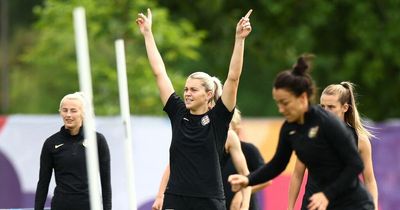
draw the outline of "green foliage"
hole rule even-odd
[[[215,9],[201,13],[195,13],[204,9],[201,4],[189,5],[193,2],[186,1],[168,2],[162,0],[164,6],[174,10],[178,15],[173,17],[187,16],[198,28],[207,30],[209,35],[205,41],[205,45],[200,49],[204,58],[201,62],[215,69],[212,74],[225,76],[229,62],[233,39],[233,27],[237,20],[250,8],[254,10],[251,16],[253,30],[246,42],[245,63],[240,85],[238,99],[238,104],[245,115],[256,116],[265,116],[278,115],[276,107],[270,95],[274,77],[279,71],[290,68],[298,56],[304,53],[314,53],[316,57],[312,74],[319,87],[320,91],[329,84],[348,80],[357,84],[357,90],[360,96],[359,101],[360,111],[368,117],[377,120],[400,117],[400,110],[396,107],[400,102],[400,64],[398,47],[400,43],[400,29],[398,25],[400,21],[400,2],[395,0],[381,1],[348,1],[344,0],[324,1],[313,0],[309,1],[283,0],[279,1],[266,0],[264,1],[225,1]]]
[[[234,39],[234,29],[237,22],[250,8],[254,9],[251,19],[253,30],[246,43],[244,70],[241,79],[238,98],[238,105],[246,116],[270,116],[279,115],[271,96],[273,80],[279,71],[290,68],[298,56],[306,52],[315,54],[316,58],[312,74],[321,91],[326,85],[346,80],[356,83],[359,96],[359,111],[373,120],[400,117],[400,109],[396,109],[400,101],[400,52],[398,48],[400,44],[400,4],[399,0],[375,1],[354,1],[340,0],[324,1],[314,0],[306,1],[286,0],[232,1],[214,0],[192,1],[152,1],[140,0],[136,1],[122,0],[108,1],[82,0],[68,1],[46,0],[42,6],[35,9],[38,15],[35,31],[22,30],[18,33],[27,33],[28,41],[22,40],[19,34],[13,42],[21,41],[28,45],[18,48],[24,50],[23,56],[18,58],[12,71],[12,82],[13,112],[49,113],[55,111],[59,100],[66,93],[78,90],[78,83],[72,23],[72,10],[79,3],[86,8],[93,79],[96,114],[117,114],[119,108],[115,65],[114,40],[118,38],[124,38],[126,46],[131,108],[135,114],[161,114],[161,106],[157,89],[147,59],[142,38],[134,23],[137,13],[151,7],[154,14],[154,34],[170,75],[178,92],[182,90],[185,76],[194,71],[204,71],[217,76],[223,81],[226,77]],[[30,101],[28,106],[20,101]]]
[[[182,91],[185,77],[179,69],[183,66],[178,62],[185,59],[194,61],[199,57],[197,49],[205,32],[197,31],[187,20],[170,20],[168,10],[156,6],[155,2],[141,1],[97,1],[93,0],[77,1],[68,1],[46,0],[43,6],[36,7],[35,11],[39,19],[35,26],[35,42],[21,57],[22,64],[13,70],[13,97],[12,112],[54,113],[58,108],[59,101],[65,94],[79,90],[79,86],[75,50],[73,22],[73,9],[78,6],[84,6],[86,13],[90,53],[94,103],[96,114],[119,114],[118,80],[116,70],[114,41],[122,37],[125,41],[129,90],[131,109],[135,114],[147,114],[162,113],[162,106],[151,70],[148,62],[143,39],[134,21],[138,13],[148,7],[152,7],[154,27],[157,42],[168,68],[169,73],[177,91]],[[30,102],[28,106],[19,102],[23,99]]]

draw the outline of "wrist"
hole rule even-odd
[[[245,37],[237,36],[235,36],[235,41],[244,41],[245,39]]]
[[[144,30],[143,33],[144,36],[152,36],[152,30],[150,29],[146,30]]]

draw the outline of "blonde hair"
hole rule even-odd
[[[63,104],[66,100],[76,100],[80,102],[81,106],[80,108],[82,113],[82,118],[84,115],[85,99],[83,92],[76,92],[74,93],[68,94],[63,97],[60,102],[59,109],[60,112]]]
[[[232,129],[236,132],[239,127],[239,126],[241,122],[241,111],[236,107],[234,110],[233,117],[232,115],[231,123]]]
[[[193,79],[198,79],[202,81],[202,86],[206,88],[204,89],[207,91],[211,91],[213,95],[213,96],[208,102],[211,107],[213,107],[218,99],[221,97],[222,93],[222,84],[220,80],[216,77],[212,77],[206,73],[204,72],[194,72],[196,73],[192,73],[188,78]]]
[[[356,131],[357,135],[363,135],[370,139],[370,138],[374,136],[366,127],[361,118],[356,105],[355,92],[354,84],[350,82],[345,81],[338,84],[333,84],[328,86],[323,90],[322,95],[337,95],[339,102],[343,105],[348,104],[349,108],[344,115],[344,121],[354,128]]]

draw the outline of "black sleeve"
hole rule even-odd
[[[246,148],[244,151],[242,147],[242,149],[245,156],[248,168],[250,172],[252,172],[263,166],[265,163],[263,158],[260,152],[257,147],[250,143],[246,143]]]
[[[249,185],[251,186],[263,183],[268,181],[274,178],[280,174],[286,167],[290,159],[292,153],[292,149],[290,145],[286,136],[284,126],[283,126],[280,132],[279,140],[277,148],[275,154],[271,160],[266,164],[262,167],[253,172],[248,176],[249,180]]]
[[[98,133],[97,136],[98,145],[99,161],[100,174],[102,191],[103,209],[106,210],[111,210],[112,206],[112,192],[111,185],[110,164],[110,153],[108,145],[105,138],[102,134]]]
[[[216,104],[211,110],[213,117],[211,118],[215,119],[217,126],[216,125],[217,130],[216,131],[217,135],[219,135],[218,142],[216,142],[216,146],[221,150],[223,150],[225,144],[227,139],[227,133],[234,111],[230,112],[223,103],[221,98],[219,98],[216,103]]]
[[[38,180],[35,196],[35,210],[43,210],[46,200],[48,192],[49,183],[51,179],[53,166],[53,162],[51,154],[51,150],[48,143],[47,139],[46,141],[43,145],[40,158],[40,163],[39,182]]]
[[[182,109],[186,109],[186,107],[184,103],[180,97],[175,93],[175,92],[171,94],[171,95],[168,99],[163,109],[168,115],[170,119],[174,119],[174,117],[178,111]]]
[[[345,127],[344,123],[340,122],[338,118],[332,117],[327,120],[324,128],[327,133],[327,137],[328,141],[337,152],[341,161],[346,165],[342,171],[335,181],[325,188],[323,192],[329,200],[333,200],[335,197],[348,188],[351,184],[363,170],[363,163],[359,155],[356,144],[355,145],[354,135]]]
[[[229,111],[224,104],[221,97],[217,100],[215,107],[213,108],[217,119],[221,120],[224,125],[225,126],[229,128],[229,125],[230,123],[234,112],[234,108],[233,111]]]

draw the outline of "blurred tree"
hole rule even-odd
[[[15,37],[20,35],[22,31],[26,32],[30,24],[32,24],[35,19],[32,11],[32,7],[41,3],[43,0],[20,1],[22,0],[0,0],[0,32],[1,36],[0,51],[1,56],[0,61],[1,70],[0,83],[0,96],[1,94],[0,100],[1,108],[0,113],[8,113],[9,109],[10,94],[10,89],[9,85],[10,81],[10,66],[13,65],[13,61],[15,58],[14,52],[23,47],[23,46],[19,44],[23,42],[16,42],[10,37]]]
[[[316,58],[312,74],[321,90],[328,84],[348,80],[357,84],[361,112],[372,119],[377,120],[400,117],[400,110],[396,107],[400,102],[400,64],[398,47],[400,43],[400,2],[396,0],[378,1],[374,0],[360,1],[335,0],[331,1],[298,1],[294,0],[226,1],[222,0],[184,1],[171,0],[167,1],[119,0],[109,2],[92,0],[78,1],[67,1],[45,0],[42,6],[36,8],[37,20],[35,31],[26,30],[14,37],[12,43],[23,43],[24,47],[10,56],[14,58],[12,74],[12,112],[48,113],[55,111],[59,100],[64,94],[78,89],[78,84],[72,24],[72,9],[80,3],[86,8],[96,110],[100,114],[115,114],[118,110],[117,80],[115,70],[114,40],[121,37],[126,40],[130,93],[133,112],[137,114],[161,114],[159,101],[145,52],[143,41],[133,22],[138,12],[150,6],[154,11],[154,30],[160,49],[167,64],[167,68],[179,92],[184,82],[184,76],[191,72],[201,70],[225,79],[232,49],[234,27],[238,19],[246,13],[249,8],[254,9],[252,17],[253,32],[246,41],[245,64],[239,91],[238,105],[246,116],[274,116],[278,114],[271,96],[271,90],[273,79],[278,72],[292,66],[298,56],[306,52],[315,54]],[[24,53],[22,57],[15,57],[20,51]],[[29,101],[29,105],[21,101]]]
[[[143,39],[134,22],[139,11],[144,11],[148,7],[152,8],[154,19],[153,29],[161,51],[169,68],[170,76],[176,86],[177,91],[181,91],[185,80],[180,69],[179,60],[197,60],[198,54],[197,49],[205,32],[196,31],[188,21],[182,20],[170,21],[168,10],[159,7],[153,2],[144,0],[140,1],[125,0],[113,1],[98,1],[94,0],[72,1],[45,0],[43,6],[35,7],[35,11],[39,19],[35,25],[34,35],[34,42],[30,47],[21,57],[23,63],[13,71],[13,103],[12,108],[13,112],[45,113],[53,113],[57,111],[59,100],[67,93],[79,90],[79,86],[75,52],[72,12],[76,6],[84,6],[86,13],[93,85],[95,110],[96,114],[119,114],[119,106],[114,41],[122,37],[125,41],[127,57],[128,79],[131,108],[134,114],[148,114],[161,113],[162,109],[154,79],[147,60]],[[21,103],[21,101],[28,101],[28,103]]]
[[[159,2],[174,12],[176,18],[186,17],[200,29],[209,32],[201,49],[202,59],[198,62],[212,67],[214,74],[225,76],[226,69],[229,63],[229,55],[233,38],[232,33],[232,25],[250,8],[254,9],[251,19],[253,28],[253,32],[246,41],[245,66],[239,90],[238,104],[245,115],[256,116],[264,116],[277,115],[277,110],[271,96],[271,88],[276,74],[280,71],[291,67],[298,56],[306,52],[315,54],[316,57],[312,74],[321,90],[328,84],[348,80],[357,84],[357,90],[361,96],[359,108],[362,113],[375,120],[382,120],[388,118],[400,117],[400,110],[395,106],[400,104],[400,64],[398,47],[400,43],[400,1],[395,0],[379,1],[374,0],[362,1],[348,1],[344,0],[324,1],[313,0],[309,1],[284,0],[278,1],[269,0],[261,1],[238,1],[206,0],[201,3],[194,1],[182,1],[173,0]]]
[[[31,9],[35,6],[43,4],[43,0],[31,0],[27,1],[23,0],[8,0],[9,4],[9,13],[10,25],[11,29],[15,30],[18,28],[25,27],[29,27],[33,22],[37,20],[37,15],[36,17]]]

